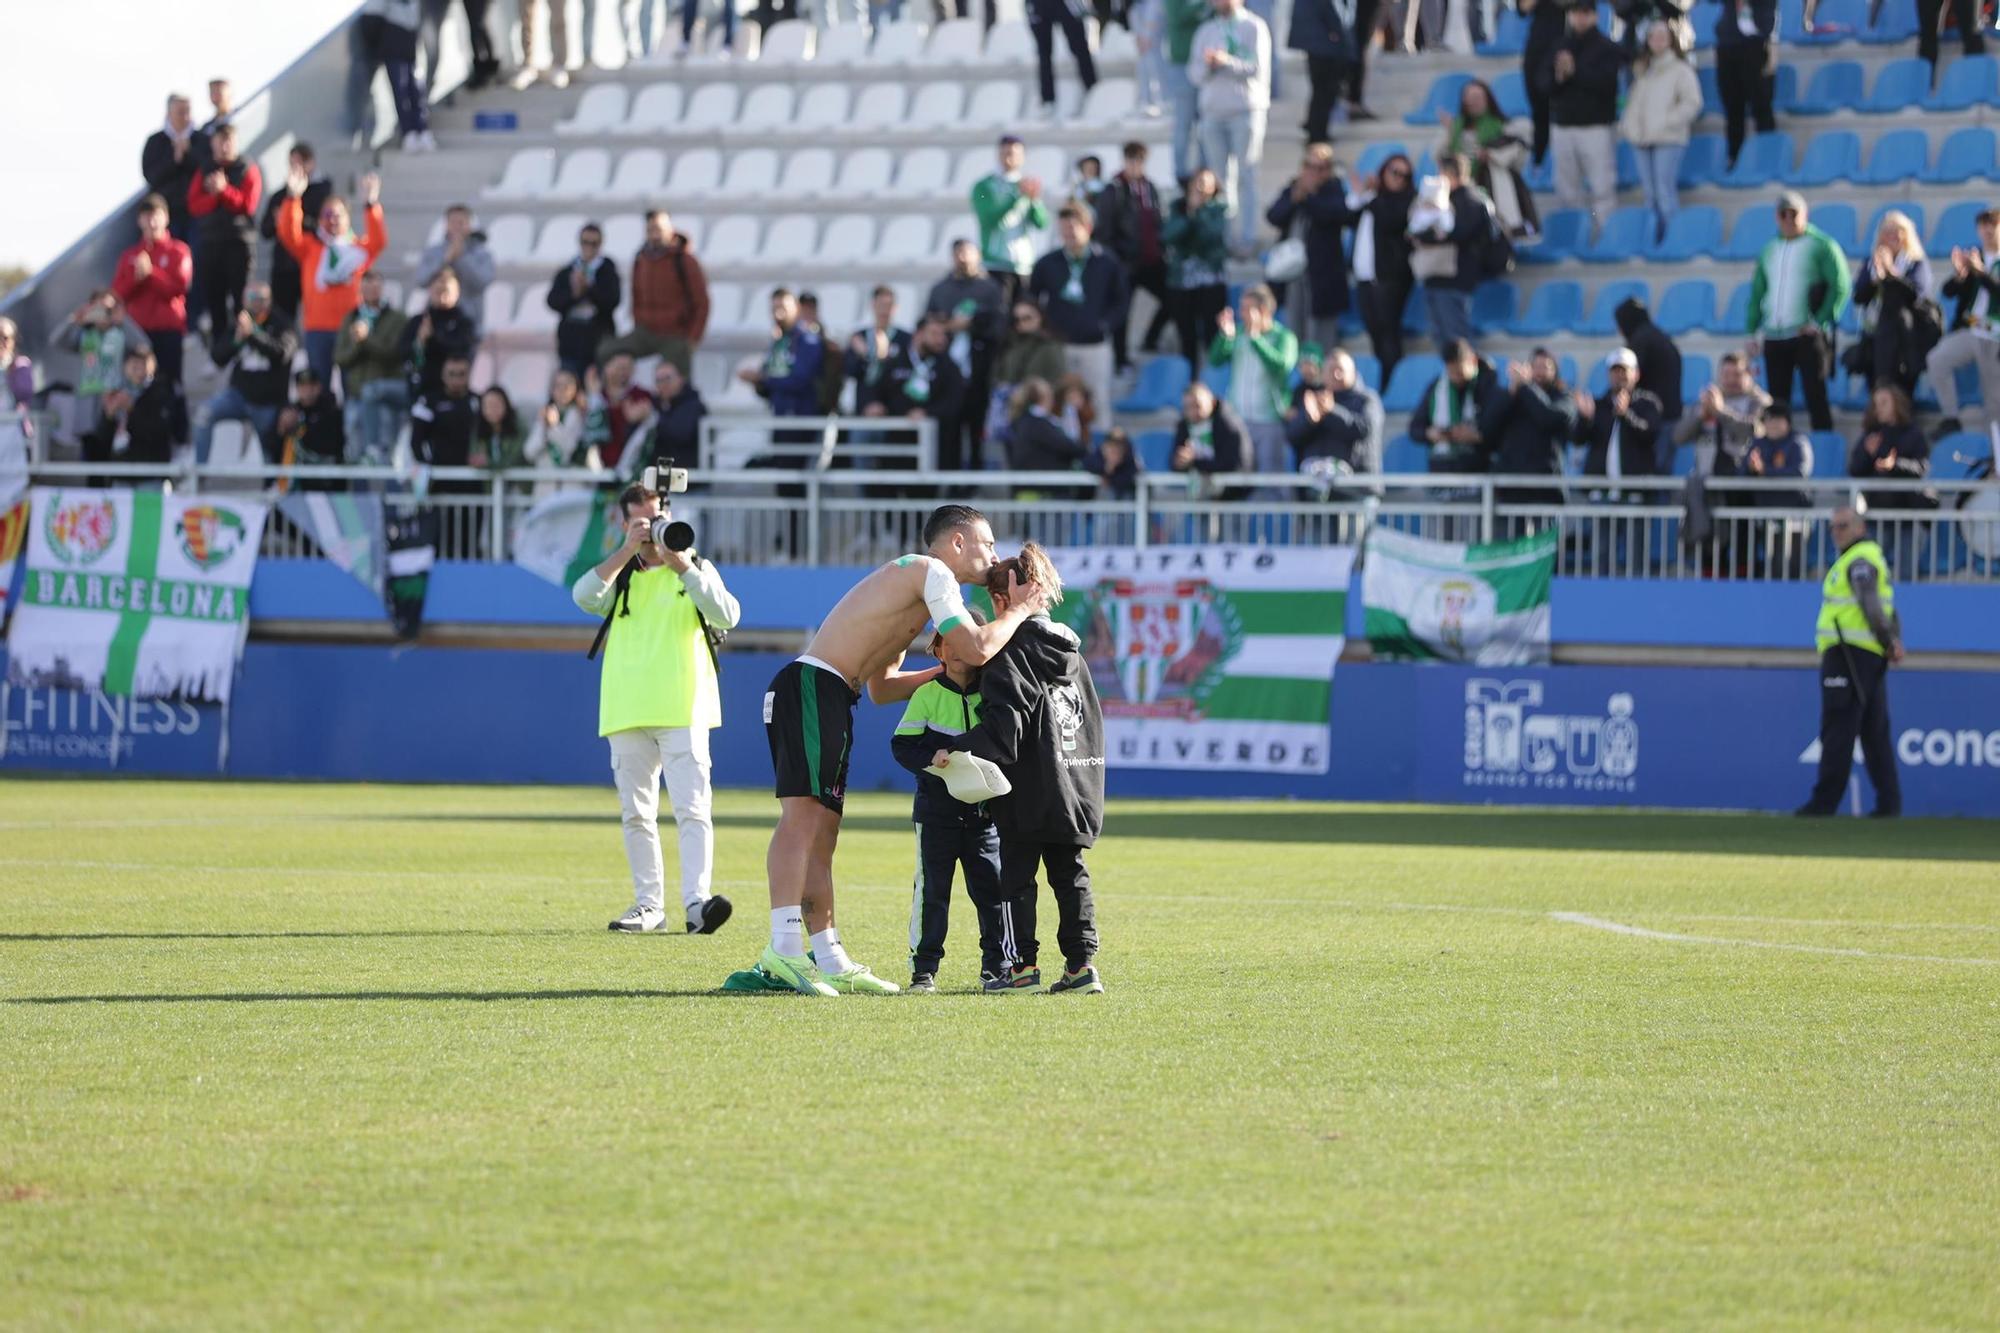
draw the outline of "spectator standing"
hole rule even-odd
[[[967,466],[980,467],[988,404],[991,398],[995,355],[1004,336],[1008,315],[1000,285],[983,271],[978,244],[961,237],[952,243],[952,270],[932,288],[926,302],[926,313],[940,315],[950,336],[949,353],[966,380],[966,409],[962,414],[958,456]],[[941,441],[941,455],[948,451]]]
[[[637,356],[659,355],[674,362],[685,376],[691,374],[692,356],[704,338],[710,313],[710,297],[705,271],[693,252],[691,238],[673,229],[670,215],[664,210],[653,210],[645,216],[645,242],[633,259],[631,274],[633,328],[610,346]]]
[[[1164,234],[1167,258],[1168,305],[1182,353],[1189,362],[1191,374],[1199,375],[1202,359],[1214,337],[1217,316],[1227,305],[1226,283],[1228,215],[1215,172],[1204,166],[1189,178],[1184,195],[1164,222]]]
[[[1678,210],[1678,174],[1694,124],[1702,114],[1702,94],[1695,68],[1676,46],[1671,25],[1657,20],[1647,28],[1643,52],[1635,59],[1621,122],[1623,136],[1635,149],[1646,205],[1652,215],[1654,239],[1662,238]]]
[[[701,395],[673,362],[662,360],[655,369],[654,382],[658,411],[654,434],[655,455],[664,466],[692,469],[699,464],[701,427],[707,415],[706,405]]]
[[[1004,391],[1010,396],[1013,389],[1031,378],[1041,378],[1052,385],[1066,374],[1066,362],[1062,343],[1047,332],[1044,312],[1025,295],[1014,307],[1012,336],[1008,339],[995,367],[994,386],[996,392]]]
[[[583,437],[586,415],[579,376],[566,369],[558,369],[552,376],[547,399],[532,421],[523,448],[523,457],[528,467],[558,469],[586,467],[594,471],[602,469],[601,460],[595,450],[584,445]],[[536,485],[537,499],[569,488],[561,483],[545,482]],[[661,362],[662,369],[672,365],[668,362]]]
[[[1324,346],[1338,341],[1338,321],[1350,303],[1347,262],[1342,232],[1360,220],[1360,214],[1350,203],[1347,188],[1336,176],[1332,145],[1325,143],[1308,144],[1299,173],[1269,208],[1265,218],[1280,234],[1289,236],[1295,224],[1302,227],[1306,259],[1305,277],[1290,284],[1287,303],[1291,327]]]
[[[621,279],[614,260],[602,253],[602,229],[595,223],[586,223],[578,233],[578,255],[555,272],[545,303],[558,317],[556,340],[558,363],[580,380],[585,368],[595,362],[598,348],[616,335],[614,314],[622,296]]]
[[[1550,105],[1552,121],[1551,146],[1556,156],[1555,171],[1558,202],[1564,208],[1590,207],[1594,234],[1616,206],[1616,131],[1623,53],[1598,27],[1595,7],[1585,3],[1568,9],[1566,34],[1554,56]]]
[[[1654,323],[1643,300],[1632,296],[1614,308],[1614,320],[1626,348],[1634,352],[1638,366],[1638,385],[1660,401],[1662,419],[1656,443],[1659,449],[1655,469],[1660,475],[1671,475],[1678,423],[1683,415],[1683,357],[1671,337]]]
[[[1190,70],[1196,34],[1212,13],[1208,0],[1162,0],[1164,20],[1162,82],[1168,98],[1172,119],[1172,145],[1175,179],[1186,181],[1202,163],[1195,136],[1199,118],[1199,92]]]
[[[1848,456],[1847,474],[1850,478],[1890,481],[1922,480],[1929,475],[1931,456],[1931,444],[1916,424],[1910,396],[1896,385],[1884,384],[1872,390],[1860,434]],[[1865,493],[1869,509],[1909,509],[1938,507],[1934,492],[1877,491]]]
[[[634,360],[629,352],[615,351],[601,358],[601,374],[596,370],[586,370],[585,385],[587,400],[583,442],[587,449],[596,450],[603,467],[617,469],[631,433],[637,398],[651,401],[651,393],[634,382]]]
[[[977,181],[971,193],[971,205],[980,230],[980,254],[985,265],[1001,285],[1004,302],[1012,304],[1034,264],[1034,239],[1030,233],[1047,228],[1050,219],[1040,178],[1022,176],[1026,148],[1019,136],[1005,135],[998,143],[998,170]]]
[[[227,341],[255,258],[257,210],[263,184],[257,167],[238,156],[236,126],[225,122],[212,133],[209,161],[189,186],[188,206],[196,227],[196,261],[203,292],[201,305],[212,321],[215,340],[214,361],[220,365],[223,359],[220,350]]]
[[[1053,46],[1055,29],[1060,27],[1076,64],[1079,78],[1086,93],[1096,84],[1097,76],[1081,11],[1076,0],[1027,0],[1028,23],[1036,44],[1041,115],[1046,119],[1054,119],[1056,109]]]
[[[1092,220],[1087,208],[1074,204],[1063,207],[1057,219],[1062,246],[1039,259],[1032,270],[1028,291],[1044,311],[1051,331],[1064,343],[1066,370],[1081,377],[1096,403],[1106,405],[1111,401],[1112,363],[1110,334],[1123,314],[1128,299],[1124,271],[1118,262],[1092,241]]]
[[[82,458],[89,462],[170,463],[175,446],[190,437],[187,403],[179,385],[156,373],[156,362],[150,347],[139,345],[125,349],[122,377],[106,390],[96,408],[96,423],[80,438]]]
[[[1240,299],[1241,322],[1225,307],[1218,319],[1219,331],[1208,353],[1213,364],[1231,366],[1228,400],[1247,427],[1255,470],[1266,473],[1289,471],[1284,419],[1291,400],[1291,378],[1298,361],[1297,336],[1275,321],[1276,299],[1269,287],[1259,284],[1247,288]]]
[[[347,447],[341,408],[320,376],[308,366],[294,374],[294,401],[280,409],[275,430],[280,443],[279,462],[285,466],[340,466],[346,461]],[[298,491],[331,491],[345,488],[344,482],[317,478],[289,482]]]
[[[443,370],[447,361],[456,358],[471,364],[478,341],[472,322],[460,305],[458,280],[454,271],[447,266],[436,273],[429,283],[428,303],[423,315],[405,326],[400,349],[410,384],[412,401],[427,394],[434,395],[441,391]]]
[[[303,169],[295,167],[289,172],[276,221],[278,240],[299,264],[304,342],[308,360],[325,384],[331,382],[340,330],[362,298],[361,281],[387,246],[386,224],[379,200],[379,177],[369,171],[358,181],[364,212],[364,234],[353,233],[347,200],[333,194],[325,197],[316,216],[317,228],[309,235],[305,232],[303,199],[310,184]],[[350,397],[355,390],[344,385],[343,392]]]
[[[187,330],[187,294],[192,281],[192,256],[187,244],[170,236],[170,210],[167,200],[156,193],[142,199],[137,214],[139,241],[120,256],[112,287],[155,352],[158,377],[176,388],[182,382],[183,340]]]
[[[519,0],[522,65],[511,84],[517,90],[525,90],[537,81],[544,81],[557,90],[567,88],[569,81],[568,0]],[[536,35],[543,12],[547,10],[547,23],[552,62],[547,69],[539,69]],[[733,29],[734,15],[732,5],[724,5],[725,20]]]
[[[1440,344],[1453,341],[1473,342],[1477,334],[1471,316],[1472,294],[1484,277],[1485,255],[1496,226],[1489,201],[1468,183],[1469,165],[1463,157],[1447,157],[1440,162],[1441,181],[1434,185],[1429,181],[1409,216],[1409,236],[1414,248],[1411,262],[1413,274],[1421,279],[1433,338]]]
[[[1259,215],[1257,177],[1271,97],[1272,49],[1270,33],[1263,20],[1245,8],[1244,0],[1216,0],[1216,16],[1199,28],[1186,69],[1197,90],[1203,160],[1217,172],[1236,223],[1236,250],[1245,257],[1254,251]]]
[[[1170,458],[1171,470],[1189,475],[1192,484],[1220,499],[1240,499],[1246,492],[1242,487],[1218,491],[1210,479],[1215,475],[1247,472],[1252,466],[1252,451],[1246,426],[1231,406],[1218,400],[1209,386],[1197,381],[1189,386],[1182,396],[1182,414],[1175,431]]]
[[[1296,469],[1333,481],[1343,477],[1381,472],[1384,414],[1379,398],[1358,380],[1352,356],[1338,348],[1327,358],[1324,384],[1301,384],[1284,423],[1285,436],[1292,449]]]
[[[854,385],[853,401],[857,411],[876,398],[876,389],[888,367],[902,357],[910,345],[912,333],[895,325],[896,298],[893,288],[878,284],[871,295],[871,321],[868,327],[851,335],[846,346],[843,364],[843,376]]]
[[[1911,395],[1929,354],[1942,337],[1941,319],[1932,298],[1932,272],[1911,217],[1897,209],[1883,215],[1871,255],[1858,268],[1851,299],[1861,308],[1862,339],[1850,349],[1850,368],[1864,375],[1871,388],[1891,383]]]
[[[1127,272],[1127,306],[1113,326],[1112,340],[1115,369],[1122,374],[1131,367],[1128,344],[1131,296],[1141,289],[1150,293],[1158,304],[1140,345],[1143,352],[1158,351],[1158,339],[1167,322],[1165,220],[1158,191],[1146,173],[1148,151],[1144,143],[1133,141],[1123,145],[1123,167],[1101,194],[1096,210],[1098,244],[1118,259]]]
[[[819,412],[819,381],[825,349],[819,336],[800,322],[798,300],[791,290],[781,287],[774,290],[771,299],[773,337],[760,366],[739,371],[738,376],[769,402],[775,416],[817,416]]]
[[[1442,355],[1445,372],[1435,379],[1409,419],[1409,437],[1430,449],[1429,470],[1434,473],[1472,473],[1489,471],[1489,459],[1497,440],[1495,431],[1508,400],[1495,368],[1480,356],[1469,341],[1458,339],[1445,343]]]
[[[1577,394],[1578,421],[1576,439],[1588,446],[1584,471],[1589,476],[1616,478],[1656,474],[1656,442],[1663,416],[1659,399],[1639,386],[1637,356],[1627,347],[1613,352],[1607,360],[1609,387],[1601,401],[1585,391]]]
[[[478,401],[470,391],[470,358],[452,353],[441,364],[436,381],[414,398],[410,414],[410,450],[415,462],[433,468],[461,468],[469,465],[473,438],[480,416]],[[476,494],[484,488],[475,480],[434,481],[429,489],[435,494]],[[448,553],[461,558],[476,556],[484,531],[483,522],[476,518],[469,549],[453,550]]]
[[[1566,35],[1565,7],[1560,0],[1515,0],[1518,11],[1530,21],[1523,50],[1522,69],[1525,90],[1530,104],[1532,125],[1532,156],[1536,165],[1543,163],[1550,148],[1555,55]]]
[[[1381,368],[1382,382],[1386,383],[1403,354],[1403,315],[1416,280],[1412,265],[1413,247],[1409,237],[1410,218],[1416,199],[1413,165],[1407,156],[1398,152],[1383,161],[1375,176],[1362,183],[1362,208],[1355,226],[1350,266],[1363,323]]]
[[[419,256],[413,275],[414,281],[427,287],[438,272],[449,266],[457,276],[460,292],[459,305],[472,323],[476,339],[483,336],[486,329],[484,301],[486,291],[496,277],[496,261],[487,246],[485,233],[477,229],[470,205],[459,203],[448,206],[444,214],[444,236],[440,241],[426,247]]]
[[[812,290],[801,290],[798,294],[799,324],[819,338],[825,350],[821,362],[818,391],[819,412],[824,415],[837,414],[845,385],[844,360],[837,339],[827,330],[821,317],[818,297]]]
[[[1718,360],[1716,381],[1704,387],[1692,412],[1683,416],[1671,434],[1675,444],[1694,444],[1694,474],[1705,476],[1737,476],[1746,470],[1745,460],[1758,437],[1759,425],[1773,400],[1755,381],[1742,354],[1730,351]]]
[[[209,462],[214,426],[223,421],[247,421],[255,428],[265,463],[277,463],[280,443],[276,430],[279,411],[288,401],[291,364],[299,345],[292,324],[272,308],[268,283],[254,281],[245,289],[243,306],[228,329],[228,341],[218,343],[217,363],[229,365],[228,383],[201,406],[195,422],[194,441],[197,464]]]
[[[201,126],[202,144],[207,147],[212,147],[214,135],[222,126],[231,122],[234,112],[232,83],[224,77],[208,80],[207,91],[212,113],[210,118]],[[203,158],[199,169],[204,171],[213,160],[212,156]]]
[[[1927,357],[1927,368],[1944,419],[1938,425],[1939,436],[1961,429],[1956,371],[1968,363],[1976,368],[1985,418],[1989,420],[2000,414],[2000,212],[1989,208],[1977,216],[1978,247],[1967,249],[1954,247],[1950,254],[1951,274],[1941,286],[1942,295],[1955,301],[1950,327]]]
[[[1056,399],[1054,387],[1046,380],[1032,378],[1017,387],[1011,397],[1008,410],[1010,419],[1008,453],[1010,469],[1016,472],[1056,472],[1073,470],[1083,464],[1087,455],[1084,445],[1065,428],[1055,411]]]
[[[1468,181],[1486,195],[1507,235],[1518,237],[1539,233],[1539,220],[1531,192],[1519,170],[1529,158],[1529,146],[1510,130],[1490,87],[1476,78],[1461,89],[1458,113],[1439,112],[1445,130],[1436,156],[1440,162],[1455,156],[1468,160]]]
[[[184,94],[172,93],[167,96],[165,124],[146,140],[142,152],[142,174],[150,191],[167,201],[169,209],[169,231],[177,240],[188,241],[192,236],[189,194],[206,151],[201,135],[192,122],[190,99]]]
[[[694,31],[702,6],[702,0],[681,0],[681,42],[675,53],[676,59],[684,59],[694,52]],[[736,6],[726,1],[718,6],[723,35],[718,57],[726,60],[733,58],[737,23]],[[824,13],[826,7],[823,3],[818,11],[821,15],[820,30],[825,30]]]
[[[862,414],[900,420],[935,422],[942,456],[942,441],[957,438],[959,416],[966,408],[964,379],[948,355],[949,335],[941,318],[927,314],[897,354],[884,366],[862,405]],[[962,464],[962,459],[941,457],[938,466],[943,471],[956,471]],[[914,461],[901,465],[914,468]]]
[[[383,66],[389,81],[401,136],[401,148],[406,153],[436,152],[437,143],[429,128],[427,88],[416,77],[418,34],[423,22],[421,0],[364,0],[361,18],[363,38],[373,56]],[[434,71],[437,63],[433,58],[429,67]]]
[[[1148,118],[1156,118],[1161,114],[1165,92],[1163,73],[1165,62],[1165,0],[1134,0],[1127,12],[1127,20],[1137,51],[1135,78],[1135,99],[1140,114]]]
[[[52,340],[57,349],[78,356],[79,368],[73,395],[73,405],[63,432],[67,438],[79,438],[96,427],[105,394],[120,385],[126,350],[150,346],[143,331],[130,319],[122,302],[109,290],[94,291],[58,328]]]
[[[1335,112],[1345,92],[1353,86],[1366,32],[1356,27],[1357,12],[1352,0],[1294,0],[1289,20],[1287,47],[1305,55],[1310,91],[1303,130],[1308,145],[1328,140]]]
[[[1932,77],[1935,84],[1940,58],[1939,36],[1945,0],[1916,0],[1919,56],[1932,66]],[[1962,40],[1964,53],[1968,57],[1984,54],[1984,6],[1976,0],[1950,0],[1952,14]]]
[[[1129,501],[1136,497],[1141,466],[1129,435],[1121,428],[1113,427],[1107,433],[1101,444],[1085,458],[1084,470],[1098,477],[1098,496],[1104,499]]]
[[[273,292],[273,306],[296,322],[300,320],[302,290],[299,264],[289,248],[280,241],[277,226],[278,215],[289,194],[288,190],[267,191],[259,231],[261,237],[278,243],[270,247],[271,258],[269,276]],[[292,171],[303,173],[307,182],[301,198],[302,216],[317,219],[332,190],[331,181],[316,174],[316,154],[313,146],[300,140],[289,150],[287,181]]]
[[[359,276],[359,302],[343,319],[336,337],[334,359],[340,371],[344,397],[346,437],[357,455],[355,461],[386,463],[411,403],[404,346],[408,317],[384,300],[384,279],[372,267]]]
[[[1784,191],[1777,202],[1778,236],[1766,244],[1753,271],[1747,325],[1754,347],[1761,346],[1769,390],[1776,401],[1790,403],[1795,374],[1799,379],[1813,430],[1832,430],[1832,418],[1826,383],[1831,369],[1831,332],[1845,311],[1851,291],[1847,264],[1838,244],[1809,222],[1807,201],[1795,191]]]
[[[1725,114],[1727,158],[1733,168],[1753,119],[1758,133],[1774,132],[1775,42],[1777,19],[1777,0],[1722,0],[1715,27],[1715,56],[1718,90]]]
[[[1773,403],[1764,410],[1760,435],[1751,444],[1742,469],[1745,475],[1768,480],[1802,480],[1812,475],[1815,461],[1813,446],[1808,436],[1793,427],[1789,406]],[[1767,519],[1760,522],[1763,568],[1767,577],[1798,578],[1803,571],[1805,542],[1810,522],[1796,517]],[[1812,495],[1802,487],[1798,489],[1759,489],[1751,499],[1755,508],[1802,510],[1812,507]]]
[[[1535,348],[1528,364],[1513,362],[1508,365],[1504,404],[1497,413],[1492,441],[1491,471],[1503,475],[1562,477],[1565,447],[1575,435],[1579,413],[1575,396],[1561,380],[1559,364],[1547,348]],[[1563,503],[1563,492],[1557,487],[1516,487],[1497,488],[1496,499],[1501,504],[1547,506]]]

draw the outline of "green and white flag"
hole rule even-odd
[[[249,625],[248,594],[268,512],[263,503],[225,498],[169,496],[154,490],[55,489],[35,487],[26,567],[8,639],[10,679],[16,684],[102,690],[106,694],[227,701]]]
[[[353,576],[379,598],[383,596],[385,580],[384,506],[380,494],[309,491],[288,493],[279,503],[279,512],[312,540],[327,560]]]
[[[1347,590],[1354,554],[1350,548],[1211,547],[1059,548],[1050,552],[1065,580],[1065,598],[1051,614],[1078,632],[1103,706],[1109,764],[1124,767],[1323,774],[1329,767],[1330,696],[1335,665],[1343,647]]]
[[[514,562],[545,579],[567,588],[586,570],[602,562],[620,547],[623,532],[615,490],[579,490],[559,493],[539,501],[517,522],[511,545]]]
[[[1377,526],[1368,535],[1363,574],[1366,633],[1375,656],[1384,658],[1452,661],[1493,667],[1546,663],[1550,655],[1550,595],[1559,536],[1553,528],[1509,542],[1467,545],[1422,539]]]

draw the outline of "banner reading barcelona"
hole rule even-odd
[[[9,633],[9,677],[13,684],[102,690],[105,694],[227,701],[248,630],[248,592],[268,512],[262,503],[231,498],[167,496],[158,491],[35,488],[31,495],[27,560]]]
[[[1204,547],[1058,548],[1049,551],[1065,579],[1065,599],[1051,614],[1078,633],[1103,705],[1109,764],[1122,767],[1321,773],[1328,771],[1330,700],[1334,667],[1342,650],[1351,548]]]

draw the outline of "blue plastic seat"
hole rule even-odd
[[[1589,336],[1617,336],[1619,332],[1615,319],[1615,311],[1624,301],[1635,297],[1642,302],[1649,304],[1651,299],[1648,284],[1641,280],[1618,280],[1600,286],[1589,313],[1578,328],[1579,332]]]
[[[1658,262],[1682,262],[1710,259],[1723,250],[1724,233],[1720,210],[1714,206],[1700,205],[1681,210],[1670,222],[1665,234],[1650,253],[1650,258]]]
[[[1398,154],[1407,155],[1408,149],[1399,141],[1374,142],[1364,148],[1357,162],[1355,169],[1357,174],[1364,177],[1376,173],[1389,158]]]
[[[1381,387],[1381,365],[1379,359],[1372,354],[1352,353],[1352,358],[1355,364],[1357,379],[1367,387],[1379,394]]]
[[[1179,355],[1169,356],[1155,356],[1143,365],[1131,394],[1112,405],[1117,412],[1139,413],[1178,408],[1181,396],[1190,383],[1190,371],[1186,359]]]
[[[1727,338],[1742,338],[1747,336],[1749,301],[1752,284],[1747,281],[1737,284],[1721,314],[1709,325],[1709,332]]]
[[[1733,168],[1717,183],[1731,189],[1762,188],[1781,181],[1791,172],[1794,162],[1794,146],[1791,134],[1781,131],[1754,134],[1744,145]]]
[[[1954,203],[1944,210],[1929,238],[1928,251],[1931,255],[1944,257],[1944,262],[1948,267],[1950,250],[1955,246],[1974,247],[1978,245],[1976,217],[1989,206],[1984,200],[1969,200]]]
[[[1388,412],[1408,412],[1414,410],[1433,381],[1443,374],[1443,364],[1438,356],[1430,354],[1411,354],[1398,362],[1382,395],[1384,409]]]
[[[1624,190],[1637,188],[1640,180],[1636,150],[1627,142],[1620,140],[1616,146],[1615,160],[1617,189]]]
[[[1412,289],[1404,307],[1402,325],[1404,332],[1411,335],[1421,335],[1429,330],[1429,311],[1423,299],[1422,288],[1420,284]]]
[[[1520,56],[1524,51],[1531,20],[1510,8],[1502,8],[1499,12],[1495,31],[1491,40],[1476,47],[1477,53],[1483,56]]]
[[[1937,89],[1925,102],[1926,109],[1952,111],[1963,110],[2000,103],[2000,63],[1993,55],[1962,56],[1947,65]]]
[[[1153,472],[1169,472],[1173,443],[1173,431],[1152,430],[1139,432],[1133,439],[1134,449],[1143,470]]]
[[[1609,389],[1608,366],[1605,358],[1599,357],[1594,360],[1584,378],[1585,387],[1593,396],[1601,399],[1608,394]]]
[[[1383,469],[1385,473],[1423,473],[1429,470],[1429,449],[1406,436],[1400,436],[1386,444],[1384,452]]]
[[[1855,209],[1850,203],[1821,204],[1812,210],[1809,216],[1810,223],[1824,233],[1852,257],[1856,256],[1857,238]]]
[[[1706,354],[1683,354],[1682,383],[1682,392],[1684,411],[1698,399],[1701,391],[1714,380],[1713,362]]]
[[[1774,210],[1766,207],[1747,207],[1738,214],[1727,243],[1721,253],[1721,257],[1728,260],[1753,261],[1758,258],[1766,244],[1777,235],[1777,224]]]
[[[1830,46],[1850,39],[1864,27],[1867,21],[1867,6],[1864,0],[1822,0],[1815,12],[1816,25],[1822,29],[1833,25],[1845,30],[1839,33],[1806,32],[1803,19],[1803,7],[1788,7],[1780,23],[1780,37],[1784,43],[1800,45]]]
[[[1719,77],[1714,65],[1705,63],[1698,68],[1697,73],[1703,99],[1703,115],[1708,117],[1723,116],[1724,109],[1719,90]]]
[[[1439,122],[1439,111],[1457,114],[1460,92],[1473,76],[1462,72],[1451,72],[1439,76],[1432,84],[1422,105],[1405,116],[1406,123],[1415,126],[1435,127]]]
[[[1977,432],[1962,431],[1951,434],[1935,442],[1932,448],[1932,475],[1947,480],[1970,479],[1974,470],[1991,455],[1991,446],[1987,437]]]
[[[1694,32],[1694,46],[1697,51],[1706,51],[1714,45],[1716,26],[1724,7],[1716,0],[1704,0],[1688,10],[1688,21]]]
[[[1849,450],[1849,442],[1840,433],[1832,431],[1813,431],[1808,434],[1814,450],[1813,471],[1814,478],[1838,478],[1846,475],[1846,460]]]
[[[1509,119],[1521,119],[1529,117],[1533,112],[1525,89],[1525,81],[1521,69],[1512,69],[1493,79],[1490,85],[1498,108],[1503,116]]]
[[[1474,292],[1471,310],[1471,318],[1476,329],[1483,334],[1499,332],[1507,328],[1513,320],[1518,306],[1519,296],[1518,288],[1511,282],[1497,280],[1482,283]]]
[[[1595,241],[1577,256],[1588,263],[1623,263],[1642,257],[1653,249],[1655,221],[1650,211],[1642,207],[1617,209],[1604,223]]]
[[[1226,363],[1218,364],[1211,363],[1204,366],[1200,375],[1200,382],[1207,386],[1218,399],[1227,399],[1232,381],[1232,366]]]
[[[1798,166],[1785,177],[1785,183],[1799,187],[1821,187],[1840,180],[1859,180],[1863,168],[1859,136],[1851,131],[1833,131],[1816,135],[1809,140]]]
[[[1863,106],[1865,99],[1865,75],[1858,61],[1834,61],[1821,66],[1815,71],[1805,92],[1781,108],[1790,114],[1804,116],[1823,116],[1851,110]]]
[[[1878,73],[1874,85],[1859,109],[1870,114],[1887,114],[1921,106],[1930,92],[1931,66],[1920,58],[1901,58],[1886,63]]]
[[[1678,183],[1684,190],[1717,182],[1727,171],[1727,151],[1725,139],[1719,135],[1708,134],[1691,137],[1677,174]]]
[[[1948,137],[1940,149],[1935,163],[1924,178],[1932,183],[1959,184],[1976,178],[1989,179],[2000,174],[2000,168],[1996,168],[1996,145],[1993,131],[1983,125],[1956,130]]]
[[[1859,184],[1889,185],[1920,176],[1925,172],[1929,154],[1929,138],[1921,128],[1896,129],[1879,138],[1870,154],[1867,167],[1858,179]]]
[[[1705,279],[1687,279],[1675,283],[1663,293],[1654,321],[1668,334],[1678,336],[1708,329],[1716,320],[1716,291],[1714,283]]]
[[[1543,238],[1536,244],[1519,247],[1517,257],[1522,263],[1549,264],[1566,262],[1576,257],[1577,252],[1588,243],[1589,219],[1587,211],[1576,209],[1560,209],[1543,216]]]
[[[1857,25],[1858,36],[1864,45],[1905,45],[1915,40],[1918,31],[1915,6],[1884,4],[1876,18],[1874,26]]]
[[[1533,338],[1544,337],[1560,331],[1577,329],[1583,318],[1583,298],[1581,284],[1575,281],[1561,280],[1542,284],[1530,295],[1525,310],[1509,323],[1509,331],[1516,336]]]

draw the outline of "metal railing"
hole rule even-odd
[[[1614,500],[1599,479],[1477,475],[1385,475],[1340,478],[1336,490],[1297,474],[1215,476],[1192,483],[1182,474],[1142,474],[1131,497],[1104,495],[1089,474],[745,469],[696,475],[694,489],[674,509],[695,524],[701,549],[717,561],[745,565],[867,564],[920,548],[923,520],[944,499],[975,503],[990,516],[1003,541],[1032,539],[1050,546],[1233,544],[1300,546],[1359,543],[1373,524],[1439,540],[1479,543],[1559,528],[1558,574],[1580,578],[1817,579],[1837,553],[1823,522],[1831,508],[1867,494],[1873,531],[1899,579],[2000,583],[2000,480],[1897,482],[1725,479],[1691,483],[1713,500],[1705,523],[1689,515],[1686,480],[1623,481]],[[618,484],[609,474],[584,470],[413,469],[382,466],[179,466],[50,462],[30,468],[38,484],[170,485],[180,490],[269,493],[277,487],[378,492],[393,507],[428,506],[439,514],[440,556],[450,559],[507,560],[520,518],[556,489],[599,488],[609,498]],[[315,555],[310,537],[282,520],[267,525],[264,555],[305,558]]]

